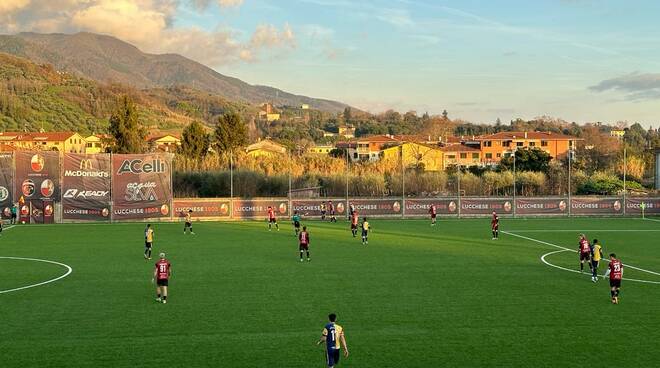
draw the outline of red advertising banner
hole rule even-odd
[[[660,198],[657,197],[653,198],[645,198],[642,197],[638,198],[626,198],[626,214],[642,214],[642,204],[644,204],[644,214],[660,214]]]
[[[292,200],[292,206],[291,213],[297,212],[303,216],[314,217],[321,217],[321,206],[324,202],[326,206],[326,215],[330,215],[330,209],[329,211],[330,204],[334,205],[336,216],[344,216],[346,213],[346,204],[344,199],[319,199],[317,200]]]
[[[171,213],[170,205],[172,197],[171,176],[171,167],[172,155],[165,153],[154,153],[152,154],[116,154],[112,156],[112,182],[113,218],[118,220],[156,218],[170,217]]]
[[[623,202],[621,198],[613,197],[609,198],[595,197],[573,197],[571,200],[571,214],[576,215],[618,215],[623,214]]]
[[[490,215],[494,210],[500,215],[510,215],[513,211],[513,201],[509,198],[461,198],[461,215]]]
[[[52,199],[46,199],[44,200],[34,200],[30,201],[30,223],[35,224],[50,224],[54,223],[54,203]]]
[[[231,201],[227,199],[173,199],[173,213],[175,217],[185,217],[185,215],[189,210],[193,210],[193,218],[226,218],[230,217],[230,209]]]
[[[63,219],[80,220],[110,221],[111,184],[111,169],[110,154],[100,154],[90,155],[65,153],[63,161],[63,182],[62,195]]]
[[[430,216],[429,211],[431,205],[435,203],[436,209],[436,214],[440,216],[446,215],[453,216],[457,215],[458,211],[458,202],[457,198],[432,198],[408,199],[405,200],[405,216]]]
[[[568,198],[516,198],[516,215],[568,215]]]
[[[402,203],[401,199],[350,199],[348,204],[353,206],[360,216],[402,216]]]
[[[52,151],[29,152],[27,151],[16,151],[16,172],[15,177],[16,187],[20,188],[20,192],[26,201],[52,199],[56,199],[60,197],[60,172],[59,153]]]
[[[266,219],[268,216],[268,206],[272,207],[275,211],[276,216],[281,217],[288,218],[290,213],[287,199],[256,199],[252,200],[233,200],[233,217],[239,219],[246,218]]]
[[[11,212],[14,201],[14,195],[13,191],[14,185],[14,180],[13,155],[10,153],[0,153],[0,219],[11,219]]]

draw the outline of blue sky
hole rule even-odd
[[[624,82],[635,74],[651,74],[660,70],[660,29],[657,25],[660,3],[655,1],[637,2],[573,0],[521,1],[460,1],[402,0],[398,1],[300,0],[277,1],[245,0],[241,7],[229,9],[210,6],[203,15],[190,8],[176,22],[183,24],[196,24],[211,29],[219,25],[247,32],[262,23],[289,24],[296,35],[296,48],[281,53],[275,52],[261,61],[214,66],[218,71],[241,78],[251,83],[272,85],[292,92],[340,100],[374,112],[390,108],[438,113],[447,108],[452,117],[481,122],[550,115],[573,121],[640,121],[647,124],[660,123],[659,96],[646,96]],[[610,88],[596,88],[603,80],[624,79]]]
[[[0,32],[67,32],[88,31],[109,34],[130,42],[147,52],[176,52],[201,62],[227,75],[234,76],[253,84],[271,85],[290,92],[338,100],[372,112],[379,112],[391,108],[401,111],[413,110],[438,114],[447,108],[450,117],[479,122],[507,121],[518,117],[529,119],[544,115],[580,122],[627,120],[660,127],[660,30],[657,19],[660,9],[660,1],[536,0],[531,1],[371,0],[116,0],[3,0],[0,10]]]

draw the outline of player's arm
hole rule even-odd
[[[154,271],[152,277],[152,283],[156,281],[155,280],[157,275],[158,268],[157,265],[154,269]]]
[[[342,330],[342,332],[340,335],[340,341],[344,348],[344,356],[347,357],[349,356],[349,352],[348,347],[346,341],[344,332]]]
[[[610,274],[610,272],[611,270],[609,266],[608,267],[605,274],[604,273],[604,277],[608,277]]]
[[[325,342],[326,342],[327,338],[328,331],[324,327],[321,338],[320,339],[317,343],[317,345],[319,345]]]

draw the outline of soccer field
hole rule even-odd
[[[173,266],[168,304],[156,303],[151,277],[154,261],[143,260],[143,224],[22,226],[7,229],[0,238],[0,257],[23,257],[60,262],[73,268],[69,276],[44,285],[0,294],[2,367],[202,367],[325,367],[323,349],[315,344],[330,312],[338,313],[338,323],[344,327],[351,356],[340,363],[341,367],[436,367],[465,366],[578,367],[609,364],[630,367],[660,366],[660,223],[655,219],[502,219],[500,240],[491,241],[489,219],[442,220],[433,228],[427,220],[371,220],[373,230],[367,247],[351,237],[347,222],[332,224],[309,220],[312,262],[299,263],[297,242],[291,224],[282,222],[280,232],[268,232],[264,222],[194,223],[195,235],[182,235],[183,224],[155,223],[155,253],[165,251]],[[579,232],[600,240],[606,253],[615,252],[626,266],[620,305],[611,305],[607,280],[592,283],[589,275],[571,272],[578,269],[578,254],[557,247],[576,249]],[[0,258],[0,290],[19,288],[56,278],[68,272],[64,265],[24,260]]]

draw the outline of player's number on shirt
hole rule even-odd
[[[621,268],[620,264],[614,264],[614,270],[615,272],[619,272]]]
[[[335,330],[331,330],[330,332],[332,336],[332,341],[336,341],[336,339],[335,334],[336,334]]]
[[[159,267],[161,273],[162,273],[166,272],[167,268],[165,264],[161,264]]]

